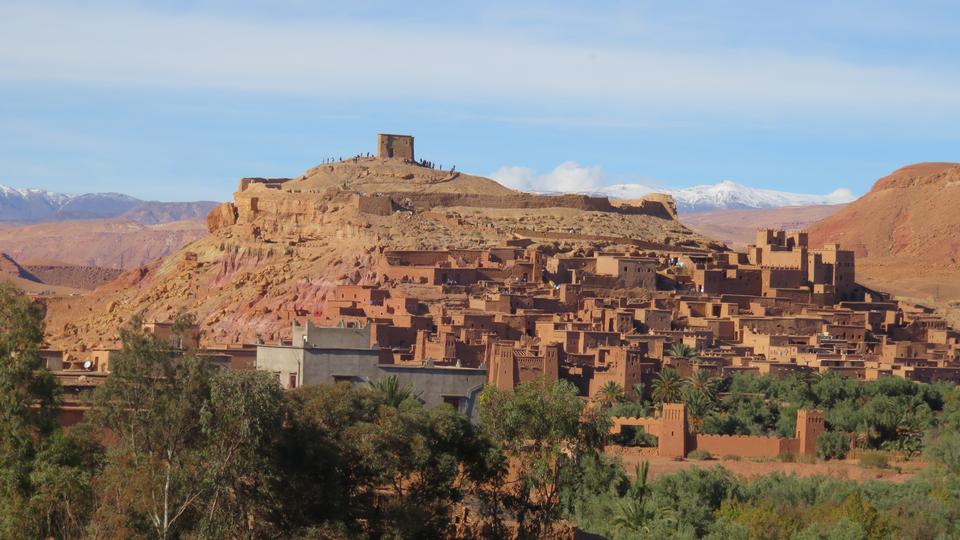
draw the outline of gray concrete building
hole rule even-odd
[[[429,361],[423,365],[393,365],[390,352],[371,347],[370,327],[317,327],[308,322],[304,327],[294,322],[292,344],[257,345],[257,369],[275,373],[284,389],[291,389],[299,386],[348,382],[362,384],[378,381],[386,377],[396,376],[401,385],[411,386],[427,407],[447,402],[471,419],[476,416],[477,399],[487,379],[487,369],[480,369],[432,365]]]

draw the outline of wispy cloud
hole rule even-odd
[[[805,107],[866,111],[957,110],[960,105],[960,77],[954,73],[934,73],[905,67],[858,64],[832,58],[756,50],[665,50],[638,46],[586,46],[522,34],[515,29],[499,32],[465,28],[371,23],[352,20],[267,20],[258,22],[205,15],[160,13],[133,9],[56,6],[30,3],[0,6],[0,79],[82,84],[206,88],[349,98],[403,99],[410,98],[482,102],[499,101],[581,104],[628,114],[669,106],[724,113]]]

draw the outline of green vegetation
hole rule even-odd
[[[859,466],[867,468],[874,468],[885,469],[889,467],[887,456],[881,452],[873,451],[864,451],[859,458]]]
[[[688,453],[686,457],[688,459],[700,461],[710,460],[714,458],[710,453],[704,450],[698,450],[694,450]]]
[[[821,459],[825,460],[838,459],[844,459],[848,453],[849,447],[849,440],[847,436],[837,432],[827,432],[822,434],[817,441],[816,448],[817,456]]]
[[[924,432],[939,425],[935,414],[942,411],[944,420],[955,422],[958,398],[951,384],[921,384],[894,377],[871,381],[859,381],[829,372],[807,377],[792,375],[781,378],[740,374],[722,381],[718,391],[725,394],[703,418],[701,433],[792,436],[795,430],[796,410],[803,408],[824,410],[827,432],[854,433],[858,447],[881,450],[901,452],[908,456],[916,456],[923,450]]]

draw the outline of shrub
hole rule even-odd
[[[797,461],[797,457],[794,453],[790,452],[786,452],[779,455],[778,458],[781,462],[792,463]]]
[[[694,450],[687,454],[686,458],[693,460],[701,460],[699,461],[710,460],[714,458],[709,452],[702,450]]]
[[[816,452],[818,457],[825,460],[838,459],[844,459],[849,451],[849,440],[844,434],[837,432],[824,432],[818,439],[816,445]]]
[[[636,446],[645,447],[654,447],[658,446],[658,437],[648,433],[641,427],[637,427],[632,443]]]
[[[889,467],[886,455],[880,452],[872,451],[865,451],[860,455],[859,462],[859,466],[867,468],[879,468],[884,469]]]
[[[725,455],[721,458],[724,460],[735,461],[741,461],[741,456],[735,454],[731,454],[729,455]]]

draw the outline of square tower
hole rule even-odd
[[[414,137],[409,135],[385,134],[378,134],[378,158],[382,159],[395,158],[414,161]]]
[[[685,457],[690,449],[689,440],[689,428],[687,416],[686,403],[664,403],[661,415],[661,425],[659,434],[658,455],[670,457]]]
[[[801,409],[797,411],[796,424],[796,435],[799,440],[799,454],[807,456],[816,456],[816,444],[821,434],[825,431],[824,418],[823,413],[818,410],[809,410]]]

